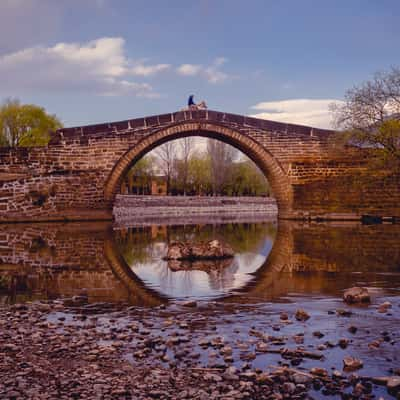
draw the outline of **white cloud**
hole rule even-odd
[[[147,65],[139,64],[130,69],[130,73],[134,75],[147,77],[167,70],[171,68],[169,64],[165,64]]]
[[[124,39],[120,37],[104,37],[84,43],[58,43],[51,47],[41,46],[28,47],[18,51],[8,52],[0,57],[0,74],[2,81],[0,88],[0,95],[5,96],[31,92],[40,92],[44,93],[53,92],[81,91],[103,95],[126,95],[131,94],[147,97],[159,97],[157,93],[148,82],[139,82],[138,80],[167,72],[172,69],[172,65],[165,63],[151,64],[147,59],[133,59],[127,56]],[[215,59],[211,65],[183,64],[173,69],[177,74],[191,77],[200,76],[213,84],[222,82],[231,77],[220,69],[227,62],[225,58],[220,57]]]
[[[129,76],[149,76],[169,69],[169,64],[146,65],[127,58],[124,47],[125,43],[123,38],[113,37],[105,37],[84,44],[76,43],[59,43],[52,47],[37,46],[0,56],[0,75],[2,79],[1,89],[5,91],[10,90],[14,91],[18,90],[53,91],[84,90],[106,95],[135,94],[139,96],[153,97],[157,95],[149,84],[131,81]]]
[[[250,108],[261,112],[252,115],[253,117],[267,119],[277,121],[311,126],[323,128],[332,128],[333,125],[332,116],[329,110],[329,105],[334,102],[340,102],[339,100],[333,99],[288,99],[288,100],[264,102],[261,102]]]
[[[177,73],[184,76],[199,76],[204,78],[209,82],[214,84],[223,82],[232,77],[219,69],[228,61],[224,58],[220,57],[216,58],[212,64],[208,66],[197,64],[184,64],[180,65],[177,69]]]
[[[197,75],[201,72],[203,67],[201,65],[189,64],[183,64],[177,68],[178,75],[179,74],[186,76],[193,76]]]

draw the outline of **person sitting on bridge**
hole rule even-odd
[[[188,105],[189,109],[195,108],[196,106],[196,104],[193,99],[194,97],[194,95],[190,95],[188,101]]]
[[[190,95],[188,101],[188,109],[191,110],[203,110],[207,109],[207,105],[206,105],[205,101],[201,101],[200,103],[196,104],[193,99],[194,97],[194,95]]]

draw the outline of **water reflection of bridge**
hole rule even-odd
[[[0,290],[7,289],[24,294],[29,293],[30,298],[42,297],[54,298],[78,294],[84,287],[92,301],[120,301],[141,305],[157,305],[168,300],[160,294],[148,288],[144,284],[133,272],[119,252],[110,227],[107,223],[71,224],[0,225]],[[227,297],[224,301],[243,301],[243,294],[248,299],[268,300],[274,297],[285,296],[288,292],[317,291],[323,294],[331,294],[334,290],[326,278],[327,274],[346,275],[347,272],[356,270],[366,273],[373,271],[386,272],[400,270],[400,225],[381,225],[365,226],[357,224],[330,225],[322,224],[307,224],[280,222],[273,248],[267,260],[254,274],[254,279],[235,295]]]

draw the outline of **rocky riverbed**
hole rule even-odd
[[[319,299],[303,303],[250,305],[209,302],[174,303],[154,308],[144,308],[104,303],[87,304],[85,295],[73,299],[2,306],[0,312],[0,399],[290,399],[333,398],[354,399],[400,399],[400,343],[399,320],[400,302],[397,297],[379,299],[392,305],[383,309],[379,304],[367,306],[347,306],[339,299]]]

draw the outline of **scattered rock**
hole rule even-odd
[[[189,300],[191,301],[186,301],[182,303],[183,308],[184,307],[187,307],[192,308],[197,307],[197,302],[193,300]]]
[[[337,378],[335,379],[339,379],[342,378],[343,374],[339,371],[338,370],[334,370],[332,373],[332,377]]]
[[[289,318],[288,314],[286,312],[282,312],[280,315],[280,319],[283,321],[287,321]]]
[[[296,320],[301,321],[305,321],[309,319],[310,317],[310,316],[306,311],[302,309],[298,309],[296,312],[295,316]]]
[[[268,344],[263,342],[258,342],[256,345],[256,351],[259,352],[263,353],[268,352],[269,348]]]
[[[371,342],[368,345],[368,347],[372,349],[376,349],[380,347],[381,341],[379,340],[375,340]]]
[[[343,297],[344,301],[349,304],[362,303],[370,303],[371,299],[367,288],[361,287],[353,287],[349,289],[348,289],[344,292]]]
[[[63,305],[69,307],[80,307],[88,304],[88,296],[83,294],[84,295],[79,295],[71,297],[73,298],[66,299],[63,301]]]
[[[360,360],[356,358],[350,356],[343,358],[344,370],[350,371],[359,369],[363,367],[363,362]]]
[[[343,309],[337,309],[336,311],[337,315],[345,317],[351,317],[353,313],[351,311]]]
[[[307,384],[311,382],[312,380],[312,378],[306,374],[296,373],[293,376],[293,381],[297,384]]]
[[[392,309],[392,304],[389,302],[385,302],[381,304],[380,304],[378,308],[378,312],[381,313],[386,313],[391,307]]]
[[[328,373],[326,369],[322,368],[315,367],[310,370],[310,372],[311,374],[319,376],[328,376]]]
[[[296,391],[296,385],[294,383],[290,382],[285,382],[282,387],[282,388],[285,393],[292,394]]]
[[[389,392],[395,394],[399,392],[400,392],[400,376],[392,376],[388,378],[387,383],[386,385]]]
[[[353,334],[355,334],[357,332],[358,328],[356,326],[352,325],[350,327],[349,325],[348,332],[349,332]]]

